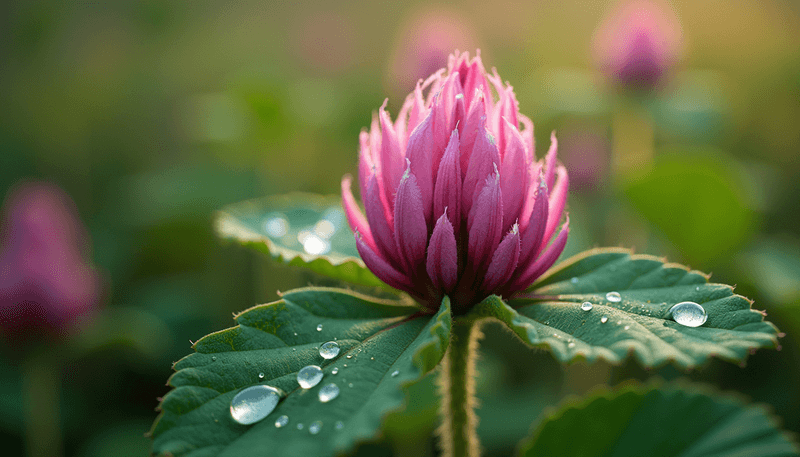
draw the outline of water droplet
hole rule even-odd
[[[298,333],[296,332],[293,333],[294,336],[298,336]]]
[[[316,329],[318,332],[322,331],[323,327],[323,325],[322,324],[318,324],[316,328]]]
[[[355,385],[352,383],[350,383],[348,384],[349,388],[351,388]]]
[[[344,423],[341,421],[337,421],[335,424],[335,428],[338,430],[340,430],[344,427]]]
[[[334,375],[338,374],[339,370],[338,367],[334,367],[331,372]]]
[[[310,434],[315,435],[319,433],[322,427],[322,422],[318,420],[313,422],[312,422],[309,427],[309,432]]]
[[[212,362],[217,360],[217,357],[216,356],[212,356],[212,359],[211,357]]]
[[[624,330],[629,330],[630,328],[630,326],[629,325],[625,325],[624,328]]]
[[[269,236],[274,238],[278,238],[282,237],[287,234],[289,227],[289,222],[284,218],[279,216],[277,217],[272,217],[266,220],[264,224],[264,228],[266,232]]]
[[[302,430],[304,427],[305,426],[301,423],[298,423],[296,427],[298,430]]]
[[[593,307],[592,303],[591,303],[587,301],[582,303],[580,309],[584,311],[590,311]]]
[[[240,424],[247,425],[257,422],[263,419],[274,410],[281,398],[279,390],[273,387],[264,385],[259,385],[246,388],[235,395],[231,401],[230,412],[233,419]]]
[[[606,299],[610,302],[616,303],[621,301],[621,296],[618,292],[614,291],[606,293]]]
[[[568,342],[568,347],[570,348],[574,348],[576,345],[576,343],[574,342],[570,342],[569,344]]]
[[[298,233],[298,240],[303,246],[305,252],[312,255],[319,255],[324,254],[330,251],[331,247],[330,243],[325,239],[307,230],[304,230]]]
[[[391,377],[397,377],[395,376],[399,375],[399,371],[397,370],[396,370],[391,373]]]
[[[577,284],[579,282],[579,278],[575,277],[571,278],[570,282],[573,284]]]
[[[275,424],[274,424],[276,428],[281,428],[288,424],[289,419],[287,415],[282,415],[276,419]]]
[[[346,368],[347,366],[347,364],[343,364],[343,368]]]
[[[702,325],[706,322],[708,316],[706,310],[700,305],[695,302],[688,301],[675,304],[669,311],[674,321],[682,325],[690,327],[698,327]]]
[[[331,383],[324,386],[319,390],[318,397],[321,402],[326,403],[336,398],[339,394],[340,390],[336,384]]]
[[[373,357],[371,357],[370,360],[375,360],[375,358]]]
[[[695,290],[698,291],[700,290],[700,288],[698,285]]]
[[[607,316],[603,316],[602,318],[601,316],[600,322],[603,324],[607,322],[608,321],[608,317]]]
[[[310,365],[303,368],[298,372],[297,376],[297,380],[301,387],[305,389],[308,389],[317,385],[321,381],[323,377],[323,373],[320,367],[315,365]]]
[[[319,354],[325,359],[331,359],[335,357],[339,354],[340,350],[338,343],[333,341],[329,341],[321,345],[319,349]]]
[[[336,230],[336,226],[330,221],[325,219],[322,219],[315,224],[314,229],[315,234],[324,239],[328,239],[332,237]]]
[[[265,375],[262,371],[261,373],[258,374],[258,378],[260,379],[264,379]]]

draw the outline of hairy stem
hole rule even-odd
[[[27,453],[31,457],[57,457],[63,454],[60,430],[60,387],[61,381],[60,372],[55,361],[44,352],[37,351],[29,356],[22,365],[23,379],[23,389],[22,396]]]
[[[475,413],[476,401],[474,396],[475,388],[475,365],[477,354],[478,342],[482,334],[474,319],[456,317],[453,322],[452,333],[452,340],[443,361],[439,377],[440,390],[442,398],[440,412],[442,423],[439,430],[440,441],[444,457],[478,457],[480,452],[477,431],[477,417]]]

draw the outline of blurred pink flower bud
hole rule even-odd
[[[373,120],[371,129],[360,134],[359,182],[366,213],[362,214],[351,191],[351,177],[345,177],[342,183],[343,201],[348,220],[356,235],[357,247],[365,264],[375,275],[393,287],[407,291],[424,305],[436,309],[444,294],[450,295],[455,309],[466,309],[491,294],[511,295],[526,288],[555,262],[567,243],[568,221],[558,231],[567,197],[568,181],[566,169],[556,162],[557,141],[552,134],[550,149],[541,161],[534,158],[533,122],[520,113],[512,87],[504,84],[497,73],[486,74],[479,55],[472,59],[466,53],[450,55],[447,69],[436,72],[409,94],[394,123],[383,106]]]
[[[26,339],[46,333],[65,334],[84,317],[90,315],[98,304],[100,292],[100,279],[87,258],[88,238],[76,212],[73,201],[59,187],[41,182],[27,182],[14,187],[7,196],[3,209],[0,249],[0,329],[12,339]]]
[[[413,87],[417,80],[426,78],[440,68],[454,49],[469,49],[477,46],[477,39],[471,25],[458,11],[437,6],[420,10],[401,26],[390,59],[388,75],[390,87],[405,95]]]
[[[637,91],[650,91],[662,84],[669,71],[678,60],[681,50],[681,29],[678,21],[671,11],[654,2],[646,0],[635,0],[622,3],[604,20],[595,33],[594,42],[595,59],[602,70],[611,81],[620,86]]]

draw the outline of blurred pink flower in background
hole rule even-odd
[[[464,311],[493,293],[509,297],[525,289],[557,260],[567,242],[568,222],[561,224],[568,188],[567,170],[556,161],[557,143],[553,133],[549,151],[540,160],[535,160],[532,121],[520,113],[512,86],[503,83],[496,71],[488,75],[479,56],[451,54],[447,69],[438,70],[408,96],[393,123],[383,104],[369,131],[360,134],[359,183],[366,214],[362,213],[351,191],[351,177],[342,179],[343,202],[348,221],[356,236],[357,249],[367,267],[381,280],[412,295],[424,306],[436,311],[445,293],[451,298],[454,311]]]
[[[74,203],[68,195],[55,185],[42,182],[24,182],[12,188],[6,198],[3,207],[0,253],[0,329],[10,340],[27,339],[48,333],[63,336],[95,310],[100,299],[101,285],[100,277],[88,258],[88,237],[85,229],[78,217]]]
[[[680,56],[682,45],[682,36],[680,24],[674,14],[666,7],[655,2],[646,0],[634,0],[620,3],[603,21],[596,31],[594,38],[594,57],[601,69],[614,84],[637,91],[647,91],[655,89],[663,83]]]
[[[392,92],[407,93],[412,89],[418,80],[426,78],[442,67],[442,62],[445,62],[454,49],[473,49],[478,47],[478,41],[474,29],[466,18],[457,11],[441,7],[433,8],[428,7],[415,13],[401,25],[389,62],[388,83]]]

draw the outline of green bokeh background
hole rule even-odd
[[[573,184],[568,207],[573,228],[566,255],[594,246],[628,246],[712,273],[715,281],[733,284],[786,333],[781,351],[764,351],[752,357],[745,368],[718,362],[684,376],[671,367],[645,372],[632,362],[619,367],[577,364],[562,369],[547,353],[530,351],[497,325],[487,326],[480,365],[481,437],[487,455],[509,455],[542,409],[566,396],[631,378],[685,377],[742,392],[754,401],[771,404],[787,429],[800,433],[800,345],[800,5],[795,1],[680,1],[672,4],[683,28],[683,56],[667,86],[655,98],[629,97],[612,90],[597,71],[591,55],[591,35],[613,3],[572,1],[428,3],[416,2],[142,2],[5,2],[0,9],[0,197],[21,178],[55,181],[72,196],[92,237],[94,261],[108,281],[102,313],[82,335],[51,349],[64,363],[56,378],[61,387],[60,427],[67,456],[140,456],[149,453],[148,431],[172,363],[191,351],[189,341],[232,324],[230,313],[276,299],[276,290],[331,282],[214,239],[211,212],[234,201],[295,191],[337,194],[342,175],[356,171],[358,133],[388,95],[390,112],[395,113],[409,87],[408,80],[394,76],[396,49],[416,39],[408,31],[419,18],[436,17],[444,30],[457,30],[449,46],[482,50],[483,59],[515,87],[521,110],[535,121],[538,155],[548,146],[550,130],[558,131],[561,158],[570,169]],[[431,431],[436,425],[432,379],[412,389],[414,402],[408,412],[389,418],[384,438],[358,448],[358,454],[437,455]],[[24,455],[19,361],[9,354],[0,357],[0,437],[11,455]]]

